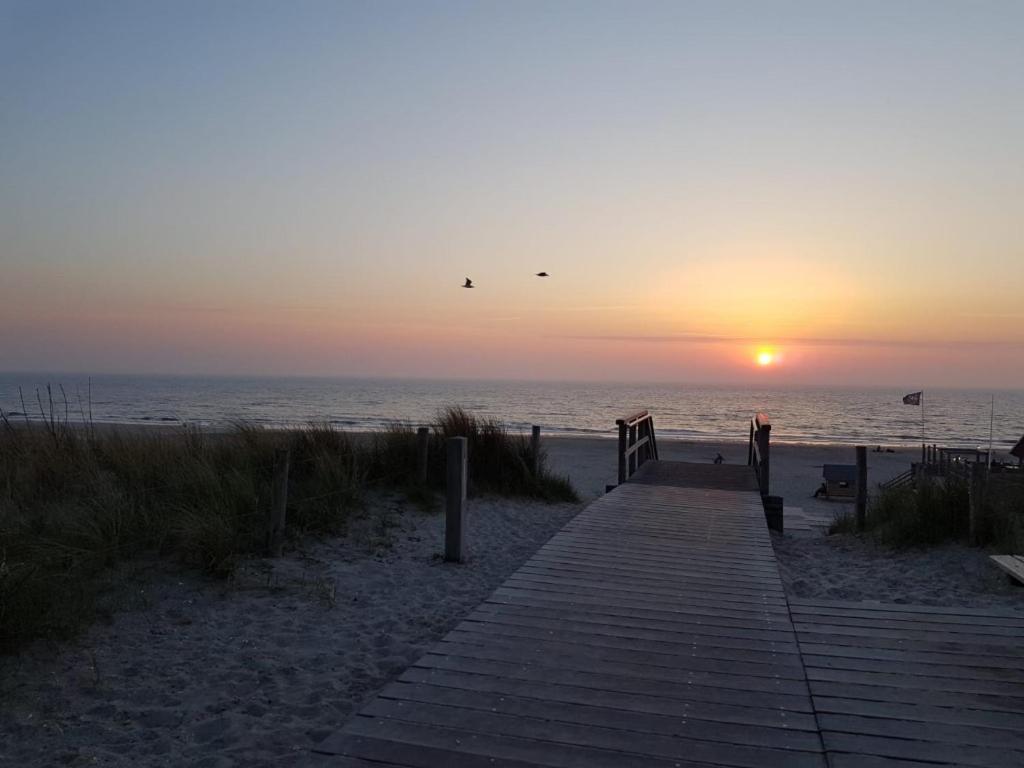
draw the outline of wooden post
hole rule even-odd
[[[856,502],[855,510],[856,514],[856,523],[858,531],[863,531],[866,526],[867,488],[867,451],[866,446],[856,446],[856,463],[857,469]]]
[[[979,462],[974,462],[971,467],[969,490],[969,543],[973,546],[979,543],[979,522],[982,514],[985,490],[986,472],[985,466]]]
[[[467,482],[467,437],[452,437],[447,440],[446,453],[446,513],[445,536],[445,560],[449,562],[462,562],[464,557],[463,545]]]
[[[760,457],[759,477],[761,482],[761,496],[768,496],[770,492],[770,424],[764,424],[759,427],[760,435],[758,439],[758,445]]]
[[[426,484],[428,476],[428,463],[429,441],[430,430],[429,427],[419,427],[417,430],[417,481],[421,484]]]
[[[636,444],[637,438],[637,428],[636,424],[629,427],[628,434],[629,439],[628,441],[630,449]],[[630,477],[636,470],[637,452],[634,451],[630,454],[628,462],[628,470]]]
[[[627,479],[627,464],[626,460],[627,440],[627,427],[625,423],[620,421],[618,425],[619,429],[618,444],[618,483],[623,484]]]
[[[635,454],[636,460],[636,468],[639,469],[646,459],[645,452],[646,448],[646,444],[637,449]],[[636,433],[636,441],[639,442],[643,440],[645,436],[646,420],[638,422]]]
[[[271,503],[267,539],[267,552],[272,557],[279,557],[282,553],[286,520],[286,515],[290,453],[288,449],[276,449],[274,456]]]
[[[751,419],[748,449],[748,466],[754,466],[754,442],[755,436],[754,419]]]
[[[538,425],[533,425],[531,431],[531,454],[532,472],[535,477],[539,474],[540,466],[540,441],[541,427]]]

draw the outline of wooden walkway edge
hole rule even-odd
[[[587,506],[471,614],[315,750],[307,765],[334,768],[354,766],[617,768],[627,766],[773,768],[946,765],[1024,766],[1024,616],[786,599],[755,479],[750,468],[648,462],[626,483]]]

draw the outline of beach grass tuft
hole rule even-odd
[[[443,440],[452,437],[467,437],[468,443],[470,493],[492,493],[541,499],[554,502],[575,502],[580,500],[568,478],[552,473],[547,465],[547,455],[542,447],[536,459],[536,472],[530,441],[525,435],[510,433],[504,425],[493,419],[480,418],[454,405],[443,410],[438,416],[435,428],[435,440],[438,444],[433,454],[443,458]],[[431,468],[437,473],[432,480],[436,483],[443,482],[443,460]]]
[[[880,543],[897,548],[927,547],[953,541],[967,542],[970,532],[970,497],[967,479],[952,475],[941,479],[923,479],[914,487],[907,486],[883,490],[869,501],[865,522],[866,532]],[[996,482],[985,496],[985,502],[979,507],[976,523],[976,543],[1007,552],[1024,552],[1024,485],[1017,483],[1004,484]],[[830,533],[857,533],[856,520],[851,511],[837,517],[829,529]]]

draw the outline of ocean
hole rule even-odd
[[[751,388],[686,384],[618,384],[608,383],[328,378],[286,378],[96,375],[92,377],[92,416],[97,423],[152,424],[189,423],[216,428],[240,421],[258,425],[287,426],[322,421],[343,429],[370,430],[395,421],[426,424],[445,405],[459,405],[480,415],[498,419],[514,430],[526,430],[539,423],[545,432],[572,435],[613,436],[615,417],[646,407],[653,412],[659,436],[746,440],[749,418],[758,410],[769,414],[773,425],[772,440],[785,442],[884,445],[920,445],[922,408],[901,404],[906,391],[893,388],[788,387],[784,388]],[[991,397],[995,397],[994,439],[997,450],[1009,447],[1024,434],[1024,391],[928,389],[924,397],[926,441],[949,446],[979,446],[988,444]],[[59,385],[67,392],[69,417],[76,422],[87,409],[88,376],[0,373],[0,406],[10,419],[39,418],[37,388],[48,411],[46,384],[51,384],[57,412],[63,419],[66,409]],[[18,387],[26,397],[23,409]]]

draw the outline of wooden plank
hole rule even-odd
[[[980,637],[987,636],[993,642],[999,642],[998,638],[1020,638],[1024,628],[1024,622],[1020,626],[1008,625],[985,625],[970,623],[930,621],[908,618],[901,619],[875,618],[859,616],[817,616],[793,612],[792,616],[795,625],[813,622],[818,626],[839,627],[854,627],[871,631],[880,630],[906,631],[948,634],[954,641],[961,633]]]
[[[417,768],[413,763],[403,763],[372,761],[351,757],[313,752],[300,758],[297,763],[293,764],[294,768]]]
[[[838,698],[816,695],[814,699],[815,710],[819,715],[826,713],[864,715],[869,717],[926,723],[933,727],[951,725],[980,726],[991,729],[1005,729],[1019,732],[1024,731],[1024,712],[1002,712],[964,707],[934,706],[919,699],[910,704],[858,699]]]
[[[871,755],[831,752],[828,756],[828,763],[831,768],[936,768],[940,766],[947,768],[964,768],[960,764],[952,763],[923,762],[915,760],[896,759]]]
[[[795,621],[793,625],[796,632],[813,631],[839,636],[843,635],[853,638],[862,638],[861,645],[875,638],[911,641],[928,641],[936,636],[936,630],[930,628],[910,629],[888,629],[855,625],[817,624]],[[942,642],[954,642],[976,646],[982,648],[995,648],[1009,644],[998,635],[990,635],[964,632],[954,633],[946,631],[942,635],[951,639]]]
[[[815,631],[815,625],[806,625],[800,628],[800,641],[839,647],[873,648],[877,649],[904,650],[909,649],[979,656],[997,655],[1001,657],[1024,658],[1024,651],[1008,644],[980,644],[962,640],[954,641],[945,640],[941,633],[933,633],[928,639],[916,638],[912,640],[901,637],[885,637],[826,633]]]
[[[816,700],[821,697],[859,699],[869,701],[915,704],[927,702],[937,706],[985,709],[997,712],[1019,713],[1024,711],[1024,695],[1012,696],[956,691],[928,691],[927,689],[890,686],[866,685],[828,681],[812,681],[808,682],[812,695]]]
[[[993,555],[989,558],[1002,570],[1017,581],[1024,585],[1024,557],[1009,555]]]
[[[953,763],[981,768],[1020,768],[1024,763],[1024,752],[958,743],[946,743],[833,732],[823,729],[822,734],[826,749],[830,752],[847,752],[899,759],[910,759],[937,762],[941,764]]]
[[[962,615],[954,613],[939,613],[927,614],[907,613],[896,610],[870,610],[832,609],[828,608],[818,609],[810,609],[792,606],[791,611],[793,616],[808,621],[831,618],[857,619],[868,624],[879,621],[888,621],[896,623],[925,622],[935,625],[947,625],[981,627],[1005,627],[1014,628],[1019,631],[1024,630],[1024,616],[1017,618],[997,616]],[[937,631],[945,631],[944,628]]]
[[[829,714],[818,712],[818,721],[822,730],[925,741],[958,745],[969,745],[1024,750],[1024,733],[1016,730],[999,729],[975,725],[959,725],[945,724],[940,728],[936,728],[934,723],[902,720],[892,718]]]
[[[849,610],[854,608],[859,611],[881,611],[886,612],[897,611],[903,614],[935,614],[986,617],[1007,617],[1017,619],[1024,619],[1024,611],[1015,611],[1003,608],[979,608],[960,606],[947,607],[911,604],[900,604],[866,601],[857,602],[791,597],[788,602],[796,609],[803,607],[839,608]]]
[[[800,654],[805,666],[853,671],[898,673],[931,677],[946,677],[956,679],[968,677],[979,680],[995,680],[1024,684],[1024,669],[1012,668],[988,668],[981,666],[974,667],[958,664],[942,664],[931,662],[917,662],[906,660],[859,659],[842,656],[816,656],[805,653]],[[982,657],[978,663],[985,663]]]
[[[907,689],[917,689],[932,692],[954,692],[984,694],[994,696],[1019,696],[1024,694],[1024,689],[1018,683],[995,680],[984,680],[973,677],[963,678],[955,678],[871,671],[833,669],[807,666],[807,680],[813,683],[819,681]]]

